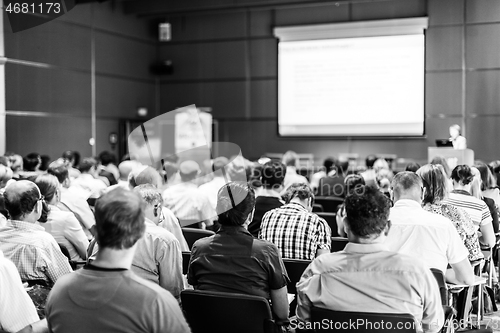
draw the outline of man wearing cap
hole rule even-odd
[[[219,190],[222,186],[226,184],[226,181],[224,177],[225,172],[224,169],[225,166],[228,165],[229,161],[226,157],[218,157],[213,160],[212,167],[214,177],[211,181],[206,183],[199,186],[199,190],[204,193],[205,193],[209,200],[211,205],[215,211],[217,202],[217,195]]]
[[[23,281],[41,280],[50,285],[55,282],[62,276],[72,271],[67,258],[62,254],[58,245],[52,235],[44,231],[42,227],[35,224],[42,214],[42,203],[43,197],[35,183],[26,180],[22,180],[12,184],[4,192],[5,206],[9,213],[11,218],[7,223],[6,227],[0,229],[0,250],[4,253],[5,257],[11,260],[16,266]]]
[[[195,227],[205,228],[213,225],[213,221],[216,216],[216,213],[209,200],[206,194],[200,191],[198,187],[194,181],[200,172],[199,165],[194,161],[187,160],[181,163],[179,167],[179,172],[182,183],[167,188],[163,193],[163,197],[165,206],[170,209],[179,220],[182,226],[186,226],[191,225]]]

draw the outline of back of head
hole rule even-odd
[[[27,180],[20,180],[8,186],[4,193],[5,206],[13,220],[22,220],[24,216],[29,214],[32,212],[40,198],[40,193],[38,188],[35,183]]]
[[[41,158],[39,154],[37,153],[31,153],[27,155],[23,158],[24,171],[36,171],[37,167],[41,164]]]
[[[75,156],[73,151],[69,150],[64,152],[63,151],[62,158],[66,160],[73,164],[74,160],[75,160]]]
[[[302,201],[307,200],[311,198],[312,201],[314,201],[314,195],[311,189],[307,184],[299,183],[294,183],[288,187],[283,197],[286,203],[290,203],[292,199],[297,198]]]
[[[216,210],[218,217],[218,221],[221,225],[234,226],[240,226],[244,224],[253,210],[255,205],[255,193],[252,187],[246,182],[229,182],[220,188],[217,197],[217,203]]]
[[[375,155],[371,154],[365,158],[365,163],[367,168],[369,169],[373,168],[373,166],[377,158]]]
[[[451,177],[453,180],[461,185],[467,185],[471,183],[474,177],[470,167],[467,165],[458,165],[452,170]]]
[[[41,155],[41,163],[39,167],[39,170],[42,171],[47,171],[48,167],[49,164],[51,160],[50,156],[46,155]]]
[[[422,180],[423,186],[426,190],[424,195],[423,202],[424,204],[428,203],[432,204],[437,203],[446,198],[449,192],[449,188],[447,178],[445,172],[443,168],[440,164],[435,165],[431,164],[426,164],[417,170],[416,173]]]
[[[182,180],[186,182],[195,179],[201,171],[199,166],[197,162],[190,160],[186,160],[179,165],[179,173]]]
[[[45,198],[46,202],[51,202],[54,197],[56,193],[59,188],[60,184],[58,180],[54,175],[48,174],[44,174],[40,175],[36,178],[35,183],[38,187],[41,193]]]
[[[87,157],[89,158],[84,158],[80,164],[78,169],[83,173],[88,173],[93,168],[97,167],[98,163],[96,159],[91,157]]]
[[[95,213],[97,236],[97,242],[101,248],[122,249],[127,249],[133,246],[142,236],[145,230],[144,202],[140,195],[136,192],[126,190],[122,188],[116,188],[97,199],[95,206]]]
[[[104,151],[99,154],[99,159],[102,165],[105,166],[106,166],[112,163],[112,164],[116,164],[116,159],[115,155],[107,151]]]
[[[402,199],[409,199],[421,202],[420,201],[421,199],[422,187],[422,179],[415,173],[407,171],[403,171],[396,174],[392,180],[391,186],[392,186],[395,201]]]
[[[297,154],[293,151],[289,150],[283,155],[282,160],[283,164],[284,164],[287,166],[298,167],[298,161],[299,159]]]
[[[152,206],[163,205],[163,199],[161,194],[156,186],[151,184],[141,184],[133,189],[133,191],[138,193],[140,195],[147,205]]]
[[[69,177],[68,168],[67,164],[66,163],[63,159],[59,159],[55,161],[51,163],[50,162],[47,172],[50,174],[55,176],[61,184]]]
[[[332,170],[337,163],[337,160],[333,157],[329,157],[324,160],[323,165],[327,174]]]
[[[133,161],[129,160],[128,160],[120,163],[118,167],[120,174],[120,178],[123,179],[128,179],[128,177],[130,173],[137,165],[137,163]]]
[[[496,187],[496,181],[489,167],[484,163],[476,163],[474,166],[479,170],[481,177],[482,182],[481,186],[481,190],[484,190],[491,189]]]
[[[11,166],[10,166],[13,172],[17,172],[23,169],[23,159],[20,155],[16,154],[14,154],[9,156],[9,161],[10,159]]]
[[[151,184],[159,188],[162,184],[162,179],[158,171],[148,165],[147,167],[139,169],[135,169],[134,171],[130,173],[129,178],[129,184],[133,184],[133,187],[138,186],[144,184]]]
[[[389,200],[384,194],[374,187],[368,186],[360,186],[354,190],[346,197],[345,204],[345,208],[347,216],[347,222],[350,230],[353,235],[364,238],[368,238],[372,236],[378,236],[386,227],[388,223],[388,219],[391,205]]]
[[[286,173],[286,166],[282,163],[278,161],[270,161],[265,163],[262,169],[261,182],[263,187],[267,189],[273,189],[278,190],[283,183]]]
[[[349,162],[347,159],[343,158],[341,159],[340,159],[336,162],[336,166],[338,174],[340,174],[344,175],[348,170],[349,166]]]
[[[405,171],[408,171],[415,172],[421,167],[420,164],[419,164],[415,162],[411,162],[407,164],[405,168]]]
[[[346,195],[347,195],[355,189],[365,185],[365,181],[363,177],[363,176],[357,174],[353,174],[347,176],[344,181]]]
[[[216,172],[214,171],[221,169],[223,169],[227,164],[228,166],[229,160],[225,157],[221,156],[214,159],[212,165],[212,171]]]
[[[0,189],[5,187],[6,186],[8,181],[12,179],[13,175],[13,173],[11,169],[10,168],[0,164]]]
[[[431,160],[430,164],[439,164],[443,166],[445,172],[447,177],[450,177],[451,175],[451,171],[449,166],[446,160],[443,156],[436,156]]]

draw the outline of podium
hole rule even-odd
[[[428,162],[430,163],[433,158],[437,156],[441,156],[445,158],[451,170],[455,168],[455,166],[459,165],[464,164],[471,166],[474,164],[474,151],[470,149],[457,149],[446,147],[428,147]]]

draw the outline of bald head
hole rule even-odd
[[[40,217],[41,207],[37,209],[37,204],[41,196],[40,192],[36,184],[27,180],[21,180],[11,184],[7,187],[4,194],[5,202],[5,206],[9,213],[12,219],[25,221],[31,215],[36,218],[32,221],[34,222]]]
[[[422,181],[420,177],[415,173],[407,171],[403,171],[405,172],[400,172],[394,176],[391,184],[393,192],[395,202],[401,199],[408,199],[416,201],[420,203],[422,196]]]
[[[130,173],[134,168],[138,166],[138,164],[136,161],[128,160],[120,163],[118,167],[120,175],[120,179],[125,180],[127,180]]]

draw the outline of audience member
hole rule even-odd
[[[77,157],[74,151],[68,150],[69,151],[65,151],[62,155],[62,158],[67,162],[69,177],[70,179],[74,179],[78,177],[80,175],[80,171],[74,166],[79,166],[79,154],[78,156],[78,160],[77,162]]]
[[[333,157],[329,157],[324,160],[322,168],[317,172],[312,175],[310,185],[314,193],[317,193],[320,183],[320,179],[327,177],[334,168],[337,162],[335,158]]]
[[[8,187],[4,192],[5,206],[11,217],[6,226],[0,229],[0,249],[8,259],[14,262],[23,281],[29,281],[40,280],[49,285],[55,282],[64,275],[72,271],[67,258],[62,254],[58,245],[52,236],[35,222],[40,218],[42,211],[42,202],[43,198],[37,186],[32,181],[20,180]]]
[[[255,237],[258,237],[262,221],[264,214],[273,209],[281,207],[284,203],[281,198],[280,194],[283,190],[283,183],[287,170],[285,165],[278,161],[273,162],[269,161],[263,165],[260,179],[262,187],[259,192],[259,195],[256,199],[255,208],[252,220],[248,227],[248,231]]]
[[[247,183],[239,182],[230,182],[220,189],[218,195],[217,211],[221,227],[215,235],[199,240],[193,245],[188,273],[188,281],[195,289],[239,293],[261,296],[271,300],[273,313],[279,320],[286,320],[288,316],[287,284],[289,280],[277,246],[267,241],[254,238],[245,228],[251,220],[255,201],[254,191]]]
[[[482,184],[482,180],[480,172],[476,167],[471,167],[471,171],[474,177],[471,183],[471,189],[470,191],[471,195],[484,202],[487,206],[489,210],[492,220],[492,225],[495,235],[499,230],[499,220],[496,208],[496,205],[493,199],[484,196],[481,189],[483,185]]]
[[[34,179],[42,172],[38,169],[41,165],[41,158],[39,154],[37,153],[30,153],[23,158],[23,163],[24,171],[20,174],[20,178],[29,180],[34,181]]]
[[[488,166],[489,166],[492,173],[496,181],[496,186],[499,187],[500,187],[500,160],[497,160],[490,162]]]
[[[46,155],[42,155],[40,156],[41,160],[41,163],[39,169],[41,171],[46,172],[48,168],[49,163],[50,165],[51,160],[50,156]]]
[[[443,156],[436,156],[431,160],[430,164],[437,165],[437,164],[441,165],[444,169],[447,178],[450,178],[451,176],[451,170],[447,161]],[[451,182],[450,180],[450,184],[452,184]]]
[[[107,186],[99,177],[98,163],[96,159],[92,158],[84,158],[80,164],[79,169],[81,173],[78,177],[71,182],[71,186],[77,186],[89,193],[88,197],[93,198],[98,198],[106,190]]]
[[[325,177],[320,180],[320,184],[318,190],[318,195],[323,196],[334,196],[343,198],[345,196],[344,181],[348,171],[349,163],[348,159],[339,159],[334,166],[332,170],[329,175]]]
[[[496,184],[496,180],[488,165],[482,163],[478,163],[474,166],[479,170],[481,177],[482,182],[481,185],[481,190],[484,197],[492,199],[495,203],[497,210],[499,209],[500,205],[500,191]]]
[[[470,167],[466,165],[458,165],[453,170],[451,175],[454,190],[450,193],[448,198],[444,199],[444,203],[449,204],[464,209],[470,216],[475,225],[478,227],[481,232],[480,242],[490,248],[494,246],[495,242],[495,236],[493,227],[491,214],[487,205],[481,200],[471,195],[471,183],[474,178],[474,176]]]
[[[303,176],[297,173],[297,169],[299,166],[299,158],[297,154],[293,151],[287,151],[282,158],[282,162],[286,167],[286,172],[285,177],[283,183],[285,191],[290,185],[296,183],[300,183],[309,184],[308,179]]]
[[[421,167],[420,164],[419,164],[415,162],[411,162],[407,164],[405,168],[405,171],[408,171],[415,172]]]
[[[437,165],[427,164],[418,169],[416,173],[422,179],[424,191],[422,202],[424,210],[428,211],[432,213],[441,215],[449,219],[453,224],[469,252],[469,261],[473,261],[485,258],[481,250],[477,233],[478,228],[474,224],[468,214],[462,209],[449,204],[443,203],[443,200],[447,198],[450,190],[444,169],[440,164]]]
[[[344,182],[345,192],[347,196],[353,191],[362,186],[366,185],[364,178],[360,175],[349,175],[345,178]],[[336,217],[337,227],[337,233],[342,237],[347,237],[344,226],[344,220],[346,217],[345,203],[338,206]]]
[[[474,280],[474,274],[468,259],[469,253],[459,236],[456,230],[447,218],[424,210],[421,206],[423,191],[422,179],[415,173],[405,171],[397,173],[392,182],[392,193],[394,204],[389,218],[392,223],[391,231],[385,242],[390,250],[422,259],[429,268],[435,268],[440,270],[445,274],[448,281],[452,283],[472,284]],[[449,263],[453,270],[446,271]]]
[[[455,149],[466,149],[467,147],[466,139],[465,137],[461,135],[461,127],[457,124],[453,124],[455,125],[450,126],[449,130],[450,138],[449,140],[452,142],[454,150]]]
[[[146,203],[144,211],[146,228],[144,236],[137,243],[137,247],[131,267],[132,271],[140,277],[158,284],[162,287],[170,292],[175,298],[179,298],[183,288],[182,265],[182,257],[179,242],[173,234],[162,227],[157,225],[164,221],[163,209],[162,211],[163,201],[161,195],[156,186],[148,184],[138,186],[133,190],[138,193]]]
[[[12,170],[10,168],[3,165],[0,165],[0,192],[1,194],[6,186],[7,188],[7,185],[13,182],[15,182],[15,180],[12,180],[13,174]]]
[[[286,191],[285,196],[286,203],[284,206],[271,210],[264,215],[259,235],[260,239],[268,240],[276,245],[280,251],[282,258],[292,259],[311,260],[322,254],[330,252],[331,244],[331,231],[329,226],[326,221],[315,214],[311,212],[314,199],[314,195],[308,185],[296,183],[291,185]]]
[[[219,157],[215,158],[212,164],[212,169],[214,178],[210,181],[206,183],[199,186],[199,190],[204,193],[208,198],[210,203],[215,211],[217,202],[217,194],[219,190],[226,182],[227,176],[224,167],[228,165],[229,161],[226,157]]]
[[[116,185],[120,175],[119,168],[115,165],[117,164],[115,155],[107,151],[104,151],[99,154],[99,161],[100,163],[98,171],[98,176],[107,180],[109,184],[107,184],[108,186],[112,185]]]
[[[176,185],[168,188],[163,193],[163,198],[166,207],[170,209],[179,220],[182,226],[194,225],[203,228],[208,227],[213,225],[213,220],[216,215],[215,211],[210,204],[209,200],[205,193],[201,192],[196,185],[195,180],[200,171],[198,164],[193,161],[185,161],[180,164],[179,170],[182,183]]]
[[[78,261],[86,260],[86,252],[89,245],[89,242],[79,222],[73,213],[61,210],[58,206],[60,202],[61,194],[61,185],[55,176],[48,174],[37,176],[35,182],[49,207],[49,211],[46,222],[38,224],[53,236],[57,243],[65,246],[69,253],[71,260]]]
[[[130,270],[136,248],[136,243],[143,235],[146,227],[144,221],[144,201],[137,193],[119,188],[105,194],[97,200],[95,209],[97,225],[97,241],[100,248],[96,260],[77,271],[66,276],[55,284],[49,297],[46,309],[49,328],[50,332],[170,332],[177,333],[190,331],[177,302],[170,293],[156,284],[138,277]]]
[[[13,172],[13,179],[20,179],[20,173],[22,173],[23,167],[23,159],[20,155],[11,153],[6,153],[5,156],[8,156],[11,165],[10,166]]]
[[[365,159],[366,171],[362,172],[361,175],[364,179],[367,186],[377,186],[376,177],[376,173],[374,169],[373,168],[374,164],[377,159],[376,155],[370,154]]]
[[[59,159],[51,163],[48,169],[48,173],[55,176],[61,185],[61,195],[60,202],[58,206],[61,210],[72,212],[80,223],[88,239],[92,239],[92,237],[95,233],[95,220],[94,215],[87,202],[88,197],[84,194],[86,192],[74,187],[70,187],[71,182],[69,176],[68,168],[63,160]]]
[[[0,299],[0,330],[10,332],[18,332],[24,328],[23,332],[30,332],[37,333],[48,332],[47,320],[40,320],[35,307],[32,301],[26,292],[23,286],[18,272],[15,266],[10,260],[6,259],[0,250],[0,284],[1,288]]]
[[[297,285],[298,297],[297,318],[303,325],[311,322],[311,310],[313,306],[341,311],[395,313],[411,313],[417,322],[422,324],[423,332],[438,332],[445,321],[438,286],[430,270],[420,259],[399,253],[390,252],[384,243],[386,236],[392,232],[389,218],[390,200],[373,187],[362,186],[349,194],[346,199],[347,220],[345,225],[349,241],[343,252],[322,255],[314,260],[305,271]]]
[[[182,182],[180,175],[178,171],[179,170],[178,163],[178,156],[176,155],[170,155],[165,158],[163,163],[162,170],[163,177],[165,181],[165,187],[169,187],[178,184]]]

